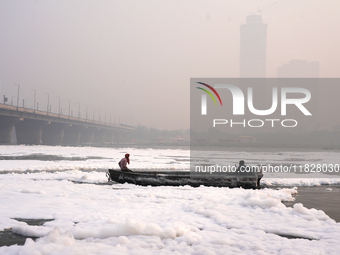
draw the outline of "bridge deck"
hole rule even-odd
[[[93,143],[97,144],[116,141],[117,142],[124,140],[124,136],[134,130],[134,127],[128,125],[120,124],[119,125],[75,117],[43,111],[36,110],[8,105],[0,104],[0,144],[7,144],[11,143],[13,136],[13,131],[15,131],[18,144],[42,144],[59,145],[64,144],[68,145],[85,144],[89,144]]]
[[[44,121],[58,123],[63,123],[71,125],[76,125],[80,126],[100,128],[104,129],[113,130],[130,131],[135,130],[133,126],[121,124],[113,124],[87,119],[75,117],[59,114],[43,111],[36,110],[20,107],[12,106],[10,105],[0,104],[0,116],[6,116],[15,117],[23,119],[41,120]]]

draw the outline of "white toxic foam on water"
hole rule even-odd
[[[105,172],[99,170],[114,167],[127,151],[131,154],[131,166],[143,167],[147,169],[189,169],[190,151],[175,149],[170,150],[122,148],[118,149],[110,148],[29,146],[0,146],[1,156],[12,157],[11,159],[1,160],[0,171],[6,172],[0,175],[0,230],[9,229],[14,233],[28,236],[23,246],[14,245],[0,247],[0,254],[163,254],[337,254],[340,249],[340,225],[320,210],[306,208],[303,204],[298,203],[291,207],[286,207],[282,201],[294,201],[293,195],[299,192],[299,187],[288,188],[252,190],[206,187],[143,187],[127,184],[108,184]],[[230,152],[227,161],[231,163],[247,158],[249,163],[270,162],[284,162],[289,159],[293,162],[335,161],[339,158],[337,153],[331,154],[312,152],[274,152],[270,153]],[[307,186],[329,184],[340,184],[335,178],[321,179],[302,178],[272,179],[264,177],[263,183],[269,186]],[[63,157],[61,161],[28,160],[14,159],[14,156],[28,156],[37,154]],[[19,219],[48,219],[42,226],[30,226]],[[210,153],[216,157],[223,158],[222,154]],[[23,172],[30,169],[35,172]],[[35,241],[29,237],[37,238]]]
[[[171,254],[175,253],[186,254],[245,254],[271,254],[275,253],[292,254],[299,252],[315,254],[335,254],[339,250],[340,224],[329,218],[322,210],[308,209],[301,204],[295,204],[293,208],[285,206],[281,201],[294,201],[293,194],[298,193],[298,188],[293,188],[252,190],[206,187],[193,188],[188,186],[180,187],[143,187],[127,184],[97,185],[89,183],[79,184],[61,178],[57,180],[58,173],[45,172],[30,174],[0,174],[0,204],[0,230],[11,228],[14,233],[39,238],[35,241],[29,238],[23,246],[0,247],[0,254],[111,254],[152,253]],[[42,226],[30,226],[15,219],[50,219]],[[61,174],[82,176],[79,172],[70,172]],[[292,236],[296,239],[288,239],[284,236]]]
[[[5,160],[1,160],[0,171],[44,171],[67,170],[74,170],[79,169],[86,170],[109,169],[107,168],[119,169],[118,163],[127,151],[130,155],[131,163],[130,167],[137,169],[189,169],[190,162],[189,158],[190,154],[189,150],[171,149],[146,149],[124,148],[108,148],[86,147],[73,147],[51,146],[27,146],[21,145],[15,146],[0,146],[0,156],[8,158]],[[55,160],[51,160],[50,156],[59,157]]]

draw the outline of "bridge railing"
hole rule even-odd
[[[102,122],[102,121],[85,118],[77,117],[55,113],[44,111],[27,108],[10,105],[2,104],[0,102],[0,115],[13,116],[11,117],[29,118],[36,119],[43,116],[45,120],[53,119],[53,121],[60,122],[71,122],[75,124],[85,125],[88,124],[94,124],[109,128],[116,128],[120,129],[133,130],[134,128],[133,126],[125,124],[121,124]]]

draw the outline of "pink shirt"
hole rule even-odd
[[[123,170],[124,169],[128,169],[127,164],[127,160],[124,156],[124,159],[123,157],[119,163],[120,168]]]

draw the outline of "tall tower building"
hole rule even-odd
[[[266,48],[267,28],[267,24],[262,23],[262,19],[261,15],[254,15],[256,14],[247,16],[246,20],[246,24],[240,25],[240,78],[246,78],[259,77],[264,78],[266,75]]]

